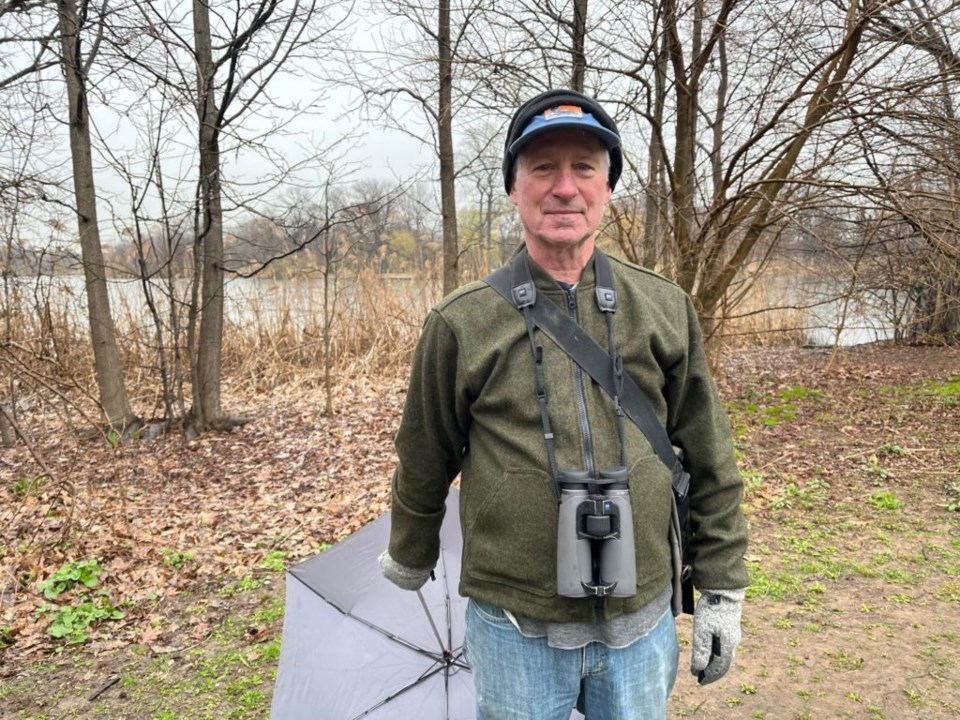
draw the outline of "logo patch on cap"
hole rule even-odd
[[[543,112],[543,120],[548,121],[563,118],[573,117],[578,118],[583,118],[583,111],[580,106],[572,105],[561,105]]]

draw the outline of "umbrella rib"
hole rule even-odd
[[[445,617],[447,629],[447,634],[448,638],[446,647],[452,649],[453,644],[452,635],[452,611],[449,587],[446,581],[447,575],[443,554],[441,551],[439,559],[442,568],[441,572],[444,579],[443,585],[445,601]]]
[[[436,661],[440,659],[436,654],[388,631],[387,630],[352,613],[343,609],[298,577],[294,575],[301,584],[343,615],[350,618],[367,627],[383,635],[387,638],[407,648]]]
[[[436,661],[440,659],[436,654],[388,631],[353,614],[345,612],[344,615],[353,619],[365,626],[383,635],[387,638],[416,652]]]
[[[353,718],[353,720],[358,720],[368,715],[409,690],[415,687],[422,682],[446,667],[443,663],[439,663],[430,668],[417,678],[390,695]]]
[[[434,621],[427,605],[421,591],[417,588],[416,593],[419,599],[440,648],[441,653],[445,652],[446,647],[443,642],[438,629]]]

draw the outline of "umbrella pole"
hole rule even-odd
[[[446,657],[448,653],[437,627],[428,608],[424,598],[420,590],[417,588],[416,593],[421,603],[444,657]]]

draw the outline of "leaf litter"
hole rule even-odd
[[[825,349],[759,349],[727,353],[717,380],[735,429],[751,535],[749,560],[753,579],[744,617],[744,643],[733,672],[709,691],[697,687],[681,669],[672,705],[676,715],[783,717],[953,717],[960,675],[956,664],[913,663],[925,682],[885,678],[886,634],[914,627],[913,639],[930,658],[939,656],[924,610],[960,626],[960,601],[948,592],[960,571],[960,513],[946,511],[952,482],[960,489],[960,398],[924,391],[925,383],[948,384],[960,375],[960,351],[875,345],[842,350],[834,360]],[[0,451],[0,675],[10,680],[29,675],[31,664],[70,655],[74,663],[58,670],[81,696],[94,691],[89,665],[136,646],[161,659],[205,643],[224,618],[238,614],[242,596],[223,591],[252,578],[278,577],[277,568],[310,557],[387,511],[394,456],[393,440],[404,398],[403,378],[354,378],[338,388],[338,412],[325,418],[322,390],[292,383],[264,393],[227,393],[224,406],[255,420],[226,434],[210,433],[189,441],[176,434],[114,448],[46,428],[38,447],[55,478],[38,479],[39,471],[24,446]],[[98,589],[124,617],[92,625],[87,642],[69,646],[49,635],[51,619],[36,613],[44,599],[38,585],[65,564],[95,558],[101,567]],[[896,558],[916,543],[937,562],[914,586],[891,588],[881,579],[849,571],[852,558],[882,545]],[[845,529],[808,558],[828,569],[781,582],[795,590],[759,592],[780,573],[798,573],[789,548],[821,544],[818,528],[833,521]],[[262,663],[262,642],[278,637],[279,619],[247,627],[244,663]],[[872,492],[903,498],[904,508],[888,518],[867,503]],[[29,704],[25,697],[0,695],[0,715],[11,715]],[[877,599],[869,620],[885,630],[866,629],[860,608]],[[679,623],[682,644],[689,635],[688,617]],[[843,569],[836,577],[827,562],[835,558]],[[185,612],[185,603],[202,604],[202,612]],[[843,679],[830,669],[844,667]]]

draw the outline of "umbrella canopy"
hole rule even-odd
[[[382,577],[376,557],[387,547],[390,528],[389,513],[375,520],[325,552],[289,569],[286,576],[286,604],[280,660],[271,713],[272,720],[341,720],[419,717],[423,720],[473,720],[475,712],[474,687],[462,655],[466,600],[457,593],[462,543],[457,507],[458,491],[452,489],[441,533],[441,555],[435,571],[436,580],[428,581],[419,593],[401,591]]]
[[[288,570],[286,576],[286,605],[280,658],[270,720],[341,720],[415,718],[419,720],[475,720],[475,694],[472,679],[462,655],[466,601],[457,591],[462,543],[458,513],[459,491],[451,489],[441,533],[441,553],[435,572],[436,580],[428,581],[419,593],[400,590],[382,577],[376,557],[387,547],[390,527],[389,513],[375,520],[325,552]]]

